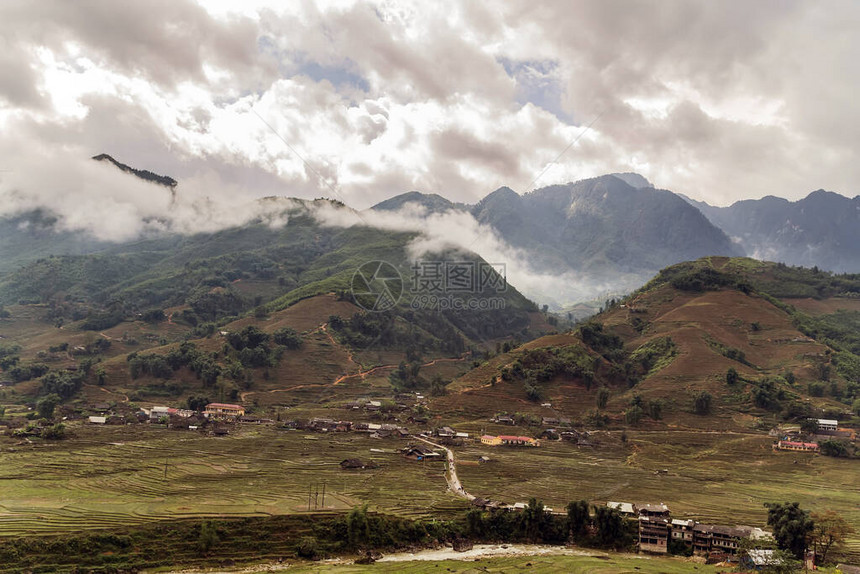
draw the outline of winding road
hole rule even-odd
[[[475,500],[475,496],[465,491],[457,475],[454,454],[452,450],[446,447],[423,438],[415,436],[414,438],[434,447],[443,450],[447,453],[448,471],[446,474],[446,480],[448,484],[448,488],[455,494],[470,501]]]

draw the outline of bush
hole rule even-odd
[[[65,424],[59,423],[52,426],[44,428],[41,433],[41,437],[46,440],[61,440],[66,437],[65,430]]]
[[[694,413],[701,415],[705,415],[711,413],[713,399],[712,395],[706,391],[702,391],[694,396]]]
[[[298,556],[308,559],[313,559],[317,558],[319,552],[317,539],[312,536],[303,536],[296,547],[296,552]]]
[[[273,339],[276,344],[281,345],[289,349],[297,349],[301,347],[303,342],[302,337],[294,330],[290,328],[283,328],[274,332]]]

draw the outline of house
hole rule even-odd
[[[456,432],[455,434],[455,438],[460,439],[468,439],[469,437],[469,433],[463,432]]]
[[[774,554],[774,550],[770,549],[752,549],[747,552],[747,556],[744,560],[744,565],[748,568],[756,570],[763,570],[771,566],[777,566],[780,564],[780,560]]]
[[[694,529],[696,522],[692,520],[688,520],[672,519],[670,523],[671,531],[671,538],[676,541],[684,543],[689,546],[692,546],[694,537]]]
[[[477,462],[480,464],[484,464],[490,462],[491,460],[490,458],[484,455],[482,455],[477,458]]]
[[[453,438],[456,433],[451,427],[445,426],[444,427],[438,428],[434,431],[435,435],[442,438]]]
[[[309,421],[307,427],[309,430],[313,430],[321,432],[327,432],[335,430],[337,426],[337,421],[327,418],[323,418],[315,417]]]
[[[260,424],[271,424],[275,422],[274,420],[270,419],[252,416],[238,416],[238,421],[243,423]]]
[[[110,410],[110,405],[107,403],[97,403],[93,406],[93,410],[97,412],[101,412],[102,413]]]
[[[444,460],[441,454],[421,446],[411,446],[406,448],[403,452],[404,457],[410,460],[423,461]]]
[[[506,435],[501,435],[497,438],[501,439],[502,445],[511,446],[522,446],[539,447],[540,443],[539,441],[530,437]]]
[[[816,443],[798,442],[793,441],[781,440],[774,444],[774,450],[778,450],[802,452],[818,452],[820,446]]]
[[[696,524],[693,529],[693,551],[696,553],[709,553],[716,552],[728,555],[733,555],[737,553],[742,540],[750,537],[751,529],[748,527],[734,527],[719,525]]]
[[[539,436],[540,439],[553,440],[560,440],[560,437],[555,428],[549,428],[542,431]]]
[[[150,410],[149,416],[150,420],[159,420],[163,417],[169,417],[170,413],[170,409],[165,406],[153,406]]]
[[[88,422],[94,424],[106,424],[107,418],[108,417],[102,416],[89,416],[88,418]]]
[[[618,511],[623,515],[628,516],[635,516],[639,514],[635,504],[623,502],[613,502],[611,501],[606,503],[606,507],[612,508]]]
[[[340,467],[345,470],[352,469],[363,469],[367,466],[359,459],[352,458],[350,459],[346,459],[340,462]]]
[[[668,544],[670,529],[669,519],[653,516],[639,516],[639,549],[644,552],[659,553],[664,554],[668,552]]]
[[[493,446],[497,446],[502,444],[501,438],[497,436],[483,435],[480,440],[482,444]]]
[[[559,422],[559,419],[552,417],[542,417],[542,426],[546,426],[553,427],[558,426]]]
[[[500,424],[515,425],[514,417],[507,415],[496,415],[493,420],[494,423]]]
[[[638,511],[640,516],[662,518],[668,519],[670,515],[670,511],[667,505],[660,503],[662,504],[647,504],[637,505]]]
[[[838,421],[830,419],[815,419],[817,423],[819,432],[834,432],[838,430]]]
[[[225,419],[234,419],[245,414],[245,409],[241,405],[218,403],[210,403],[206,405],[203,415],[210,418]]]

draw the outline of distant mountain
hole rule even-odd
[[[455,209],[466,209],[467,205],[460,203],[455,203],[437,194],[427,194],[416,191],[412,191],[392,197],[375,205],[370,209],[378,211],[396,211],[407,205],[417,205],[426,209],[427,214],[439,213]]]
[[[643,176],[639,174],[631,172],[626,172],[624,173],[619,173],[609,174],[620,179],[632,187],[637,188],[654,188],[654,185]]]
[[[650,273],[671,264],[708,255],[739,255],[739,251],[725,234],[706,219],[701,212],[670,191],[654,189],[644,178],[624,178],[635,183],[646,183],[641,187],[633,187],[618,175],[608,175],[562,185],[545,187],[521,196],[506,187],[495,191],[473,208],[472,212],[478,221],[492,226],[512,245],[535,251],[535,261],[548,268],[564,263],[569,269],[594,272],[611,271]]]
[[[474,205],[454,203],[436,194],[405,193],[375,205],[371,209],[381,211],[396,210],[410,204],[420,205],[430,214],[454,210],[468,211],[482,224],[494,229],[504,242],[525,252],[532,271],[555,276],[571,275],[560,293],[558,286],[540,287],[540,281],[531,286],[533,296],[558,308],[572,303],[585,301],[636,288],[656,271],[668,265],[709,255],[739,255],[743,252],[697,209],[672,192],[655,189],[647,179],[636,173],[618,173],[561,185],[548,186],[521,196],[508,187],[501,187]]]
[[[134,175],[142,179],[172,188],[176,187],[178,182],[174,179],[168,176],[159,175],[147,170],[140,170],[129,166],[118,161],[111,156],[103,153],[92,157],[93,160],[100,161],[107,161],[111,163],[121,170]]]
[[[35,210],[9,217],[0,217],[0,275],[13,270],[29,261],[51,255],[79,255],[96,252],[105,247],[106,243],[94,239],[81,232],[60,231],[55,227],[56,218],[42,210]]]
[[[817,189],[805,198],[794,202],[772,196],[756,200],[743,200],[726,207],[717,207],[685,198],[696,207],[714,224],[730,235],[749,256],[759,259],[777,261],[795,265],[814,266],[838,272],[860,272],[860,196],[850,198],[831,192]]]

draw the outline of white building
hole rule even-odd
[[[819,431],[832,431],[834,432],[838,430],[838,420],[822,419],[816,419]]]

